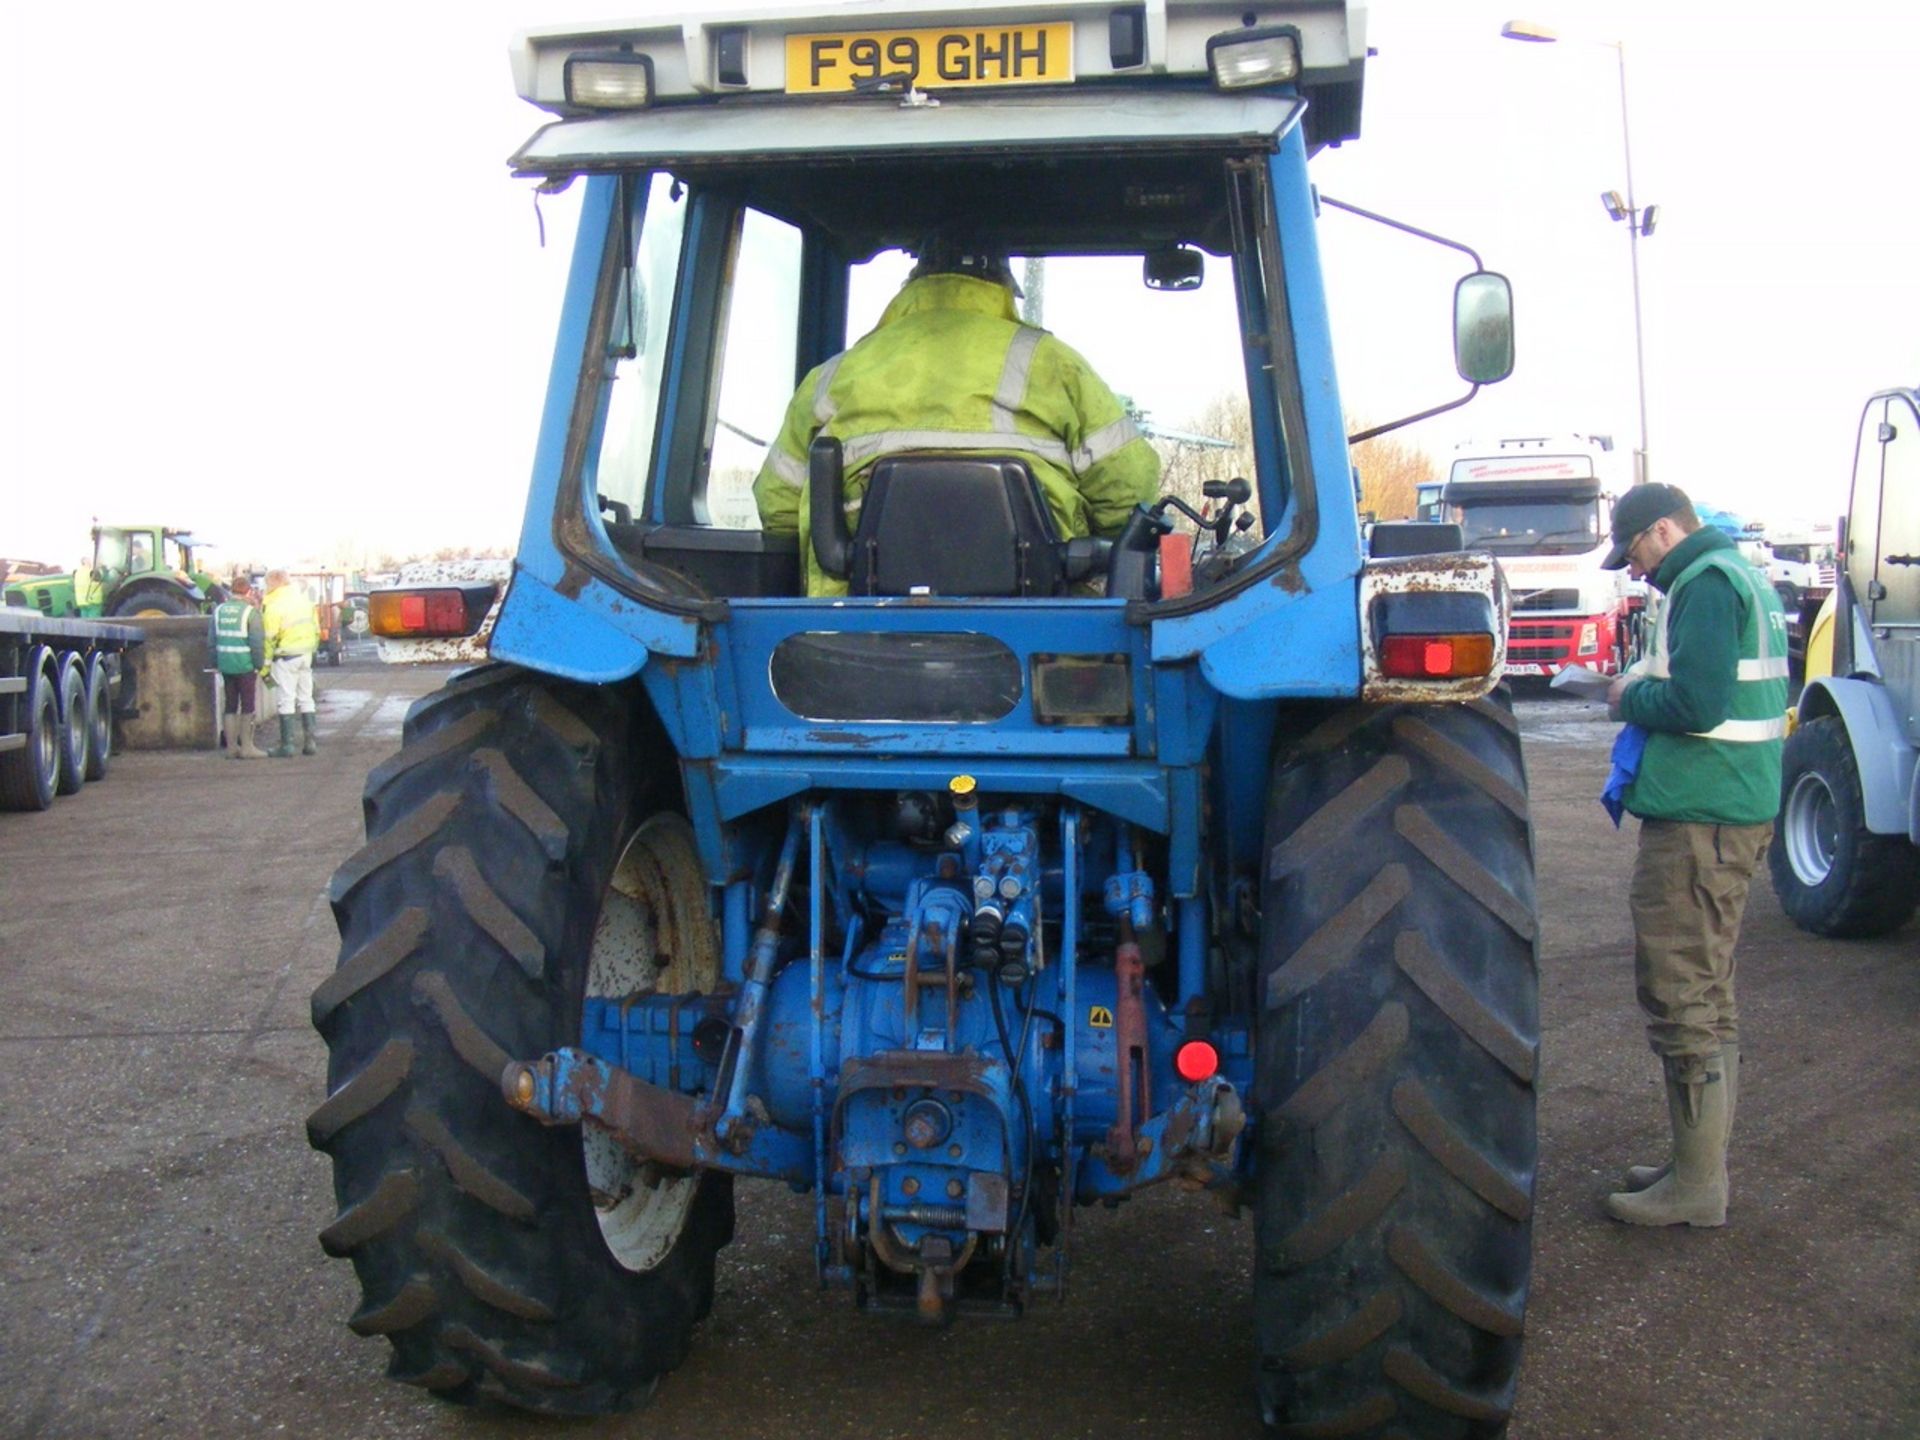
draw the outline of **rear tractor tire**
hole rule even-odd
[[[1789,918],[1805,931],[1831,938],[1866,938],[1886,934],[1904,924],[1920,901],[1920,854],[1904,835],[1878,834],[1867,829],[1861,779],[1846,725],[1838,715],[1825,715],[1800,724],[1783,749],[1782,809],[1769,850],[1769,868],[1775,892]]]
[[[678,1176],[626,1165],[574,1128],[548,1128],[506,1106],[498,1085],[506,1062],[578,1043],[588,985],[713,984],[713,977],[607,964],[605,930],[645,937],[685,967],[694,948],[669,926],[712,927],[695,860],[692,910],[649,914],[658,894],[628,880],[630,853],[671,849],[685,893],[685,821],[655,809],[679,788],[670,745],[629,693],[556,683],[509,667],[491,666],[461,676],[409,713],[402,751],[370,773],[365,796],[368,844],[336,872],[330,893],[343,940],[340,967],[313,994],[313,1021],[329,1046],[329,1097],[308,1120],[310,1142],[332,1155],[339,1214],[320,1236],[328,1254],[351,1257],[365,1297],[349,1326],[392,1342],[391,1375],[458,1403],[489,1395],[528,1410],[574,1414],[606,1413],[638,1403],[684,1355],[690,1331],[711,1304],[716,1251],[732,1237],[732,1192],[726,1176]]]
[[[1537,939],[1531,830],[1519,735],[1504,691],[1472,705],[1355,706],[1334,715],[1276,761],[1269,792],[1253,1105],[1258,1124],[1255,1308],[1259,1395],[1265,1421],[1281,1436],[1499,1436],[1512,1407],[1530,1273],[1538,1023]]]
[[[189,596],[177,590],[163,586],[148,585],[129,594],[114,598],[108,613],[112,618],[163,618],[198,615],[202,608]]]

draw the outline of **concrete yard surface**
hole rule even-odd
[[[308,1023],[308,996],[337,960],[327,877],[358,844],[363,777],[396,747],[406,707],[447,672],[352,663],[322,675],[321,755],[238,764],[209,751],[121,754],[108,778],[40,814],[0,818],[0,1436],[656,1437],[1253,1437],[1250,1224],[1171,1190],[1075,1216],[1071,1294],[1014,1325],[964,1322],[937,1333],[856,1313],[847,1295],[813,1287],[811,1200],[766,1185],[740,1184],[738,1238],[721,1256],[718,1300],[687,1361],[637,1414],[570,1424],[447,1406],[383,1378],[389,1346],[345,1329],[359,1296],[350,1266],[324,1258],[315,1236],[334,1214],[329,1161],[307,1147],[302,1122],[324,1095],[325,1050]],[[1665,1102],[1633,1001],[1626,887],[1634,845],[1595,805],[1612,731],[1592,706],[1536,696],[1520,701],[1534,801],[1543,933],[1541,1145],[1534,1286],[1513,1440],[1806,1440],[1920,1435],[1920,923],[1875,943],[1818,942],[1788,925],[1763,877],[1756,886],[1739,955],[1745,1066],[1732,1158],[1733,1212],[1725,1230],[1638,1231],[1607,1221],[1600,1203],[1624,1165],[1664,1157]]]

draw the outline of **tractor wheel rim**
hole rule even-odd
[[[1797,777],[1788,795],[1782,819],[1783,841],[1789,861],[1797,878],[1810,889],[1822,884],[1832,872],[1838,841],[1838,808],[1831,788],[1817,772],[1807,772]]]
[[[592,999],[618,999],[653,993],[711,993],[719,983],[719,948],[691,826],[681,816],[662,813],[647,820],[628,843],[608,885],[589,954],[586,993]],[[683,1228],[700,1184],[699,1177],[664,1170],[630,1155],[602,1129],[588,1124],[581,1133],[587,1177],[603,1239],[614,1258],[629,1271],[648,1271],[666,1259]]]

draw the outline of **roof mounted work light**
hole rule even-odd
[[[1274,26],[1227,31],[1213,36],[1207,42],[1208,62],[1216,87],[1224,90],[1246,88],[1295,80],[1301,71],[1299,30],[1291,26]]]
[[[650,104],[654,91],[653,63],[648,55],[625,50],[581,53],[569,56],[564,65],[564,85],[567,104],[572,107],[593,110],[626,110],[643,108]]]

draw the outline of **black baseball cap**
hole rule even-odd
[[[1647,483],[1630,488],[1617,502],[1613,511],[1611,529],[1613,544],[1600,566],[1604,569],[1615,570],[1625,568],[1628,562],[1628,552],[1637,536],[1662,519],[1691,505],[1689,497],[1677,487],[1658,483]]]

